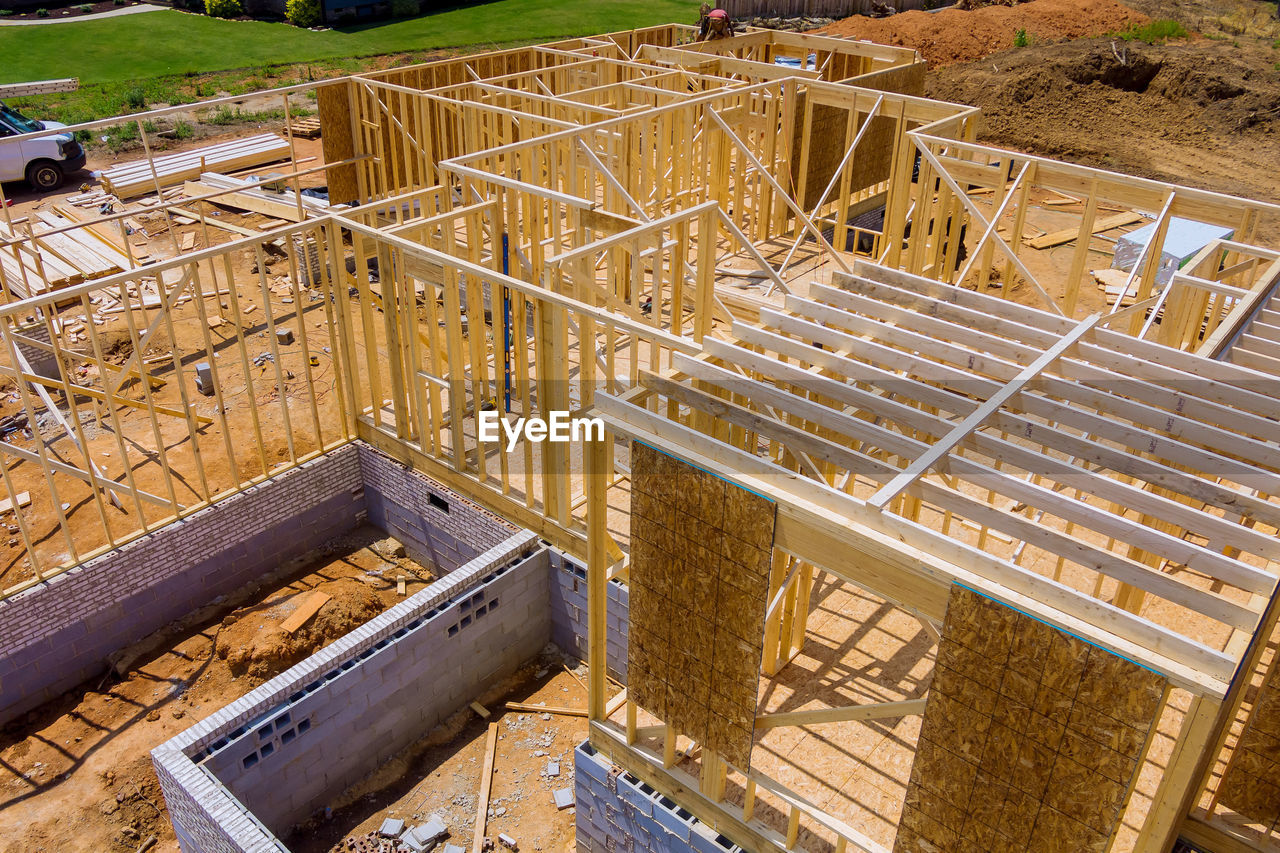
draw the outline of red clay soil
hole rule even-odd
[[[1149,21],[1147,16],[1113,0],[1033,0],[1012,7],[990,6],[970,11],[949,9],[938,12],[911,11],[880,19],[856,16],[832,23],[816,32],[916,48],[933,68],[974,60],[994,52],[1012,47],[1017,30],[1024,30],[1033,41],[1050,41],[1095,36],[1126,29],[1131,24]]]

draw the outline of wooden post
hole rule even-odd
[[[588,642],[589,718],[594,721],[605,719],[607,657],[606,650],[608,543],[607,520],[607,497],[609,470],[609,447],[612,437],[607,433],[604,440],[586,442],[584,446],[585,487],[587,498],[588,563]]]

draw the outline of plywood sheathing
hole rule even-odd
[[[1280,665],[1280,655],[1273,662],[1253,704],[1252,710],[1218,790],[1219,803],[1260,824],[1270,832],[1275,831],[1280,820]]]
[[[1105,851],[1120,818],[1152,727],[1156,724],[1167,685],[1164,677],[955,584],[950,595],[935,671],[894,850],[898,853],[967,853],[981,851]]]
[[[632,443],[633,482],[631,524],[629,687],[631,700],[739,768],[750,767],[775,512],[774,503],[640,443]]]

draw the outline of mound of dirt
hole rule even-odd
[[[290,635],[280,626],[299,605],[307,594],[303,592],[272,599],[255,606],[236,610],[224,619],[216,640],[216,655],[225,661],[232,675],[264,680],[294,664],[376,616],[383,608],[378,595],[368,584],[352,578],[342,578],[317,585],[314,589],[331,596],[309,621]]]
[[[815,32],[916,48],[933,68],[974,60],[1011,47],[1018,30],[1024,30],[1034,42],[1091,37],[1126,29],[1131,24],[1146,23],[1147,16],[1113,0],[1032,0],[1015,6],[993,5],[967,11],[953,8],[937,12],[911,11],[878,20],[858,15],[833,23]]]
[[[1280,111],[1280,81],[1262,56],[1237,50],[1227,43],[1201,40],[1156,46],[1130,43],[1113,47],[1109,40],[1093,39],[1049,46],[1011,50],[974,63],[953,66],[928,77],[927,93],[930,97],[979,106],[984,111],[983,139],[1003,145],[1112,168],[1134,169],[1151,174],[1165,173],[1156,162],[1163,156],[1196,151],[1191,146],[1215,148],[1219,139],[1226,155],[1275,153],[1275,141],[1265,136]],[[1246,146],[1240,144],[1242,134],[1262,137]]]

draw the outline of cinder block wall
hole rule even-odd
[[[403,540],[413,557],[445,574],[513,535],[517,528],[358,441],[278,475],[0,603],[0,725],[105,672],[108,656],[221,596],[232,592],[367,520]]]
[[[273,834],[283,835],[347,787],[361,779],[540,650],[551,636],[546,604],[550,577],[547,552],[528,531],[519,533],[159,747],[152,754],[172,820],[186,853],[281,849]]]
[[[381,454],[364,444],[359,444],[360,458],[369,521],[401,541],[410,557],[425,566],[437,568],[441,574],[451,571],[502,541],[516,528],[494,515],[466,502],[461,496]]]
[[[548,603],[552,625],[552,641],[564,651],[583,660],[587,658],[587,575],[585,567],[567,555],[554,551],[550,558],[551,583]],[[607,591],[608,604],[607,665],[611,676],[621,683],[626,684],[629,617],[629,594],[628,587],[616,581],[610,581]]]
[[[282,474],[0,602],[0,723],[6,722],[105,671],[109,655],[314,548],[327,539],[355,527],[364,511],[360,453],[355,446],[347,446]]]
[[[670,800],[636,778],[615,768],[609,760],[585,742],[575,750],[576,839],[578,853],[637,853],[741,853],[741,849]]]

